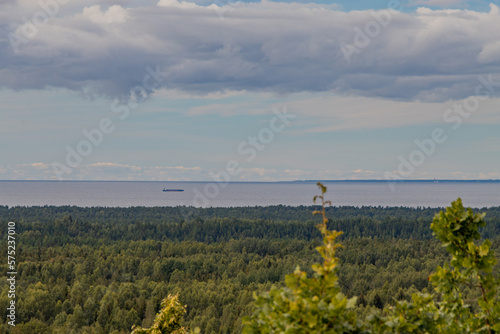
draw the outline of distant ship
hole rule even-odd
[[[182,192],[185,190],[181,189],[168,189],[164,188],[163,191],[164,192]]]

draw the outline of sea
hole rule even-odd
[[[133,207],[138,206],[153,207],[162,206],[229,207],[283,205],[290,206],[313,205],[313,197],[320,193],[315,181],[277,182],[232,182],[228,183],[202,182],[78,181],[0,181],[0,206],[63,206],[67,205],[85,207]],[[500,206],[500,181],[413,181],[397,182],[375,181],[322,181],[328,190],[324,197],[335,206],[425,207],[445,207],[460,196],[465,206],[476,208]],[[184,191],[162,191],[165,189],[179,189]]]

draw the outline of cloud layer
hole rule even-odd
[[[219,170],[204,170],[199,167],[185,167],[181,166],[171,167],[157,166],[143,167],[112,163],[94,163],[80,166],[64,180],[76,180],[81,181],[85,180],[128,181],[196,181],[219,182],[226,179],[222,177],[215,178],[209,175],[219,175],[225,171]],[[347,180],[371,180],[376,179],[385,180],[384,172],[360,169],[352,170],[316,170],[286,169],[280,170],[269,168],[251,167],[253,168],[242,168],[239,173],[231,178],[230,182],[247,181],[267,182],[301,180],[324,180],[328,179]],[[9,166],[0,166],[0,180],[57,180],[51,164],[40,163],[24,164]],[[435,172],[417,171],[411,179],[431,179],[435,177],[439,179],[500,179],[500,173],[496,172],[463,172],[457,171]],[[498,142],[498,138],[494,139]]]
[[[223,6],[201,6],[188,2],[172,0],[161,0],[157,5],[125,7],[107,2],[71,2],[71,6],[61,4],[51,12],[25,1],[3,3],[0,18],[0,86],[16,90],[62,87],[83,93],[115,97],[129,94],[134,87],[142,86],[148,94],[161,87],[201,94],[231,90],[284,93],[308,91],[333,91],[340,93],[404,100],[441,101],[474,95],[478,75],[500,73],[500,9],[493,4],[489,13],[460,10],[432,10],[422,7],[412,14],[389,11],[364,11],[342,12],[331,6],[263,1],[259,3],[228,3]],[[346,50],[351,50],[348,62],[345,56]],[[46,13],[47,20],[39,13]]]

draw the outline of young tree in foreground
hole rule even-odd
[[[322,210],[313,214],[321,214],[323,219],[318,227],[323,237],[323,245],[317,248],[324,260],[322,264],[313,265],[314,277],[307,277],[306,273],[297,268],[293,274],[286,276],[286,287],[282,289],[273,288],[268,293],[255,297],[256,310],[253,315],[245,320],[244,333],[495,333],[500,332],[500,315],[499,282],[492,273],[496,260],[489,240],[483,241],[480,245],[476,244],[480,238],[479,227],[484,226],[484,214],[474,214],[470,208],[465,209],[460,198],[449,207],[435,216],[431,228],[436,236],[451,255],[450,263],[438,268],[429,278],[434,288],[434,292],[430,294],[419,293],[413,294],[410,302],[398,301],[395,307],[388,306],[380,312],[373,313],[364,321],[358,320],[352,309],[356,303],[356,298],[347,299],[340,291],[336,272],[338,260],[334,253],[340,246],[335,240],[342,232],[328,230],[324,206],[332,203],[323,199],[327,188],[318,182],[322,194],[314,198],[322,201]],[[461,292],[465,288],[478,290],[479,299],[465,301]]]
[[[187,334],[188,332],[186,328],[181,326],[182,317],[186,311],[184,306],[181,305],[178,299],[178,295],[168,295],[168,297],[163,300],[161,304],[161,310],[156,316],[152,327],[148,329],[142,329],[144,328],[134,326],[131,334]]]
[[[339,259],[335,256],[336,251],[341,245],[336,242],[336,238],[342,234],[342,232],[328,230],[327,226],[328,220],[325,213],[325,206],[332,203],[323,199],[327,188],[318,182],[322,194],[314,198],[315,203],[319,197],[323,209],[312,214],[322,214],[322,222],[317,226],[323,237],[323,245],[316,248],[323,258],[323,263],[311,266],[314,272],[313,277],[307,277],[306,273],[297,268],[293,274],[287,275],[285,279],[286,287],[282,289],[272,288],[270,292],[260,296],[256,296],[255,304],[257,309],[251,318],[246,320],[245,333],[353,333],[358,331],[361,327],[356,318],[356,314],[352,310],[356,303],[356,297],[349,299],[342,293],[338,284],[337,267]]]
[[[460,197],[449,207],[435,216],[431,225],[434,234],[441,242],[451,256],[450,263],[438,268],[429,278],[435,290],[433,294],[413,294],[411,302],[400,302],[393,308],[385,309],[386,317],[374,315],[369,318],[370,328],[377,333],[401,333],[405,332],[424,333],[496,333],[500,332],[500,311],[499,284],[498,279],[492,273],[496,260],[489,240],[484,240],[479,246],[474,242],[480,239],[479,227],[485,226],[484,214],[474,214],[470,208],[464,209]],[[476,289],[479,296],[476,300],[464,300],[462,294],[463,288]]]

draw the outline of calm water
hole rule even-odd
[[[0,205],[15,206],[25,206],[62,205],[119,207],[142,206],[176,206],[181,205],[202,207],[257,206],[264,206],[281,204],[293,206],[302,205],[312,205],[312,197],[318,194],[317,186],[312,182],[248,183],[236,183],[222,184],[223,188],[215,183],[195,182],[90,182],[0,181]],[[443,207],[448,205],[458,197],[462,198],[465,206],[482,207],[500,206],[500,182],[407,182],[394,184],[393,192],[386,182],[325,182],[328,187],[327,197],[334,205],[371,206]],[[184,192],[162,192],[164,187],[185,190]]]

